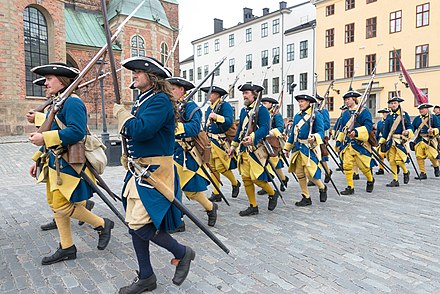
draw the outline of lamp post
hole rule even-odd
[[[106,145],[109,140],[109,134],[107,131],[106,117],[105,106],[104,82],[104,77],[103,77],[99,80],[100,84],[101,98],[102,118],[102,129],[101,138],[102,142],[106,147]],[[97,65],[101,65],[103,61],[102,62],[102,58],[101,58],[97,61]],[[104,70],[102,68],[101,70],[98,74],[98,76],[104,74]],[[104,65],[108,63],[104,61]]]

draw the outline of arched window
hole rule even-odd
[[[49,63],[48,38],[48,32],[46,19],[42,13],[36,7],[26,7],[24,11],[23,21],[24,23],[24,43],[25,61],[26,83],[26,96],[44,96],[43,87],[35,85],[31,82],[38,77],[37,75],[32,73],[30,69],[37,66]]]
[[[131,38],[131,55],[132,57],[139,56],[145,56],[145,42],[144,40],[141,36],[137,35],[136,35]]]
[[[163,63],[166,67],[166,64],[165,63],[168,57],[168,47],[166,43],[162,43],[161,46],[161,59],[162,65]]]

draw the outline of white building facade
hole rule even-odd
[[[279,3],[279,9],[271,13],[267,8],[263,9],[263,15],[259,17],[254,16],[251,9],[243,8],[243,23],[227,29],[222,28],[222,20],[214,19],[214,34],[199,39],[192,42],[194,55],[180,64],[182,76],[198,85],[210,71],[211,72],[222,58],[227,57],[215,76],[214,84],[228,90],[238,75],[239,80],[227,99],[233,107],[237,119],[243,104],[241,92],[237,90],[238,86],[246,82],[252,82],[266,87],[263,96],[272,97],[279,100],[284,88],[282,112],[284,118],[292,117],[293,112],[298,111],[296,100],[293,99],[293,95],[304,94],[313,94],[313,79],[315,54],[314,50],[315,8],[309,1],[290,7],[284,1]],[[194,99],[199,105],[205,100],[205,95],[199,92]],[[297,85],[292,96],[289,86],[293,83]],[[204,85],[209,85],[210,79]]]

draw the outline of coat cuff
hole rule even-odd
[[[254,146],[256,146],[258,142],[255,142],[255,134],[253,131],[249,136],[251,137],[253,142],[254,142]]]
[[[40,127],[44,122],[46,118],[46,115],[44,113],[40,112],[35,112],[34,115],[35,113],[34,123],[36,127]]]
[[[238,142],[232,141],[231,144],[231,146],[236,147],[237,147],[241,144]]]
[[[414,137],[414,132],[412,130],[408,129],[408,139],[410,139]]]
[[[382,144],[386,142],[386,139],[383,137],[379,139],[379,144]]]
[[[53,130],[51,131],[47,131],[42,133],[44,141],[46,147],[51,147],[61,145],[62,143],[61,139],[60,139],[58,130]]]
[[[322,137],[317,133],[315,133],[311,135],[314,136],[315,140],[315,143],[318,145],[324,144],[323,143]]]
[[[366,127],[364,126],[360,126],[362,127],[355,128],[356,134],[355,138],[358,140],[365,142],[368,141],[369,135],[369,133]]]
[[[336,141],[342,142],[344,140],[345,134],[345,133],[341,131],[340,133],[339,131],[338,138],[337,136]]]
[[[216,122],[220,123],[224,123],[225,121],[225,117],[217,114]]]
[[[293,144],[286,142],[283,149],[289,151],[291,151],[293,147]]]
[[[280,137],[281,135],[281,133],[278,128],[274,128],[269,132],[272,132],[270,133],[276,137]]]
[[[439,129],[437,128],[433,128],[433,135],[436,136],[439,134]]]
[[[32,160],[36,162],[40,157],[43,153],[43,152],[39,150],[40,151],[35,152],[33,156],[32,155]]]
[[[184,134],[185,133],[184,124],[182,122],[178,122],[177,127],[175,132],[175,136],[176,135]]]

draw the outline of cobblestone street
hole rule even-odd
[[[440,293],[440,207],[438,187],[440,179],[434,178],[432,169],[427,161],[428,179],[422,182],[414,180],[415,173],[411,167],[411,183],[395,188],[384,187],[392,179],[389,174],[377,176],[374,193],[365,193],[366,178],[355,182],[355,194],[351,196],[338,196],[329,183],[329,200],[320,204],[316,186],[311,188],[313,205],[306,208],[295,207],[294,202],[300,200],[299,187],[291,175],[288,188],[283,194],[286,206],[280,200],[274,212],[267,211],[267,196],[258,196],[260,215],[240,218],[238,212],[249,205],[243,187],[237,199],[231,199],[231,185],[224,179],[224,192],[230,203],[230,208],[223,202],[219,204],[219,217],[216,225],[212,230],[232,251],[228,257],[189,220],[185,219],[186,231],[173,236],[194,248],[197,255],[187,279],[180,287],[174,286],[171,281],[175,269],[170,263],[172,255],[155,245],[151,246],[153,268],[158,278],[158,288],[152,293],[410,293]],[[73,237],[78,250],[77,259],[48,266],[41,266],[42,257],[55,252],[59,238],[56,230],[44,232],[39,227],[53,218],[45,200],[45,185],[36,183],[28,174],[30,158],[36,147],[28,143],[0,143],[0,293],[116,293],[119,288],[130,283],[134,279],[137,265],[130,237],[127,230],[98,197],[93,197],[96,204],[94,211],[101,216],[111,218],[115,223],[110,244],[104,252],[97,250],[97,233],[87,224],[79,228],[76,221],[72,222]],[[103,177],[114,191],[119,195],[124,173],[122,167],[108,167]],[[205,223],[208,219],[200,205],[185,199],[184,203]],[[345,176],[336,171],[333,178],[339,189],[345,188]],[[122,211],[122,204],[114,203]]]

